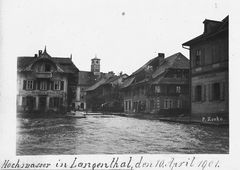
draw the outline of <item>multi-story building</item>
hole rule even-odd
[[[190,50],[190,56],[191,66],[190,70],[191,76],[191,106],[192,118],[195,119],[205,121],[214,121],[212,120],[221,121],[228,121],[229,105],[229,93],[228,89],[229,85],[228,62],[229,55],[228,40],[228,21],[229,20],[228,16],[221,21],[208,20],[207,18],[204,22],[204,30],[203,34],[184,43],[183,47]]]
[[[39,49],[39,53],[34,56],[30,57],[18,57],[17,70],[17,83],[18,87],[17,102],[17,112],[26,111],[35,111],[46,112],[50,110],[55,111],[65,111],[71,103],[75,93],[71,90],[77,85],[77,74],[79,70],[77,68],[73,63],[71,57],[69,58],[51,57],[47,52],[45,47],[44,53]]]
[[[188,79],[189,71],[189,61],[185,56],[180,53],[175,54],[166,58],[163,53],[159,53],[158,56],[152,59],[143,66],[133,73],[125,80],[123,85],[122,90],[124,94],[124,111],[132,113],[151,113],[166,114],[169,116],[179,114],[188,114],[189,110],[189,77]]]
[[[86,110],[87,105],[86,102],[86,94],[87,96],[86,89],[88,88],[97,82],[102,78],[106,76],[106,73],[104,73],[100,72],[100,59],[96,57],[92,59],[91,60],[91,71],[79,71],[78,74],[78,84],[75,90],[76,92],[75,100],[74,101],[72,105],[73,108],[81,110]]]
[[[120,90],[121,85],[122,85],[124,80],[127,76],[126,74],[114,75],[113,71],[108,73],[108,74],[99,81],[88,88],[86,89],[87,95],[87,106],[88,110],[97,111],[113,111],[111,112],[123,111],[123,99],[122,94]]]

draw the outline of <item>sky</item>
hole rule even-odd
[[[2,25],[1,30],[2,56],[7,56],[15,59],[19,56],[33,56],[46,45],[48,53],[53,57],[68,57],[72,54],[75,65],[81,70],[90,71],[91,59],[96,56],[101,59],[101,72],[113,71],[117,74],[122,71],[124,73],[130,74],[146,63],[150,59],[156,57],[158,52],[165,53],[165,57],[180,52],[189,58],[189,54],[188,50],[182,48],[181,44],[199,35],[203,32],[203,22],[205,18],[216,20],[221,20],[229,14],[228,10],[229,6],[228,1],[218,0],[203,0],[199,1],[187,0],[182,1],[176,0],[170,0],[166,1],[158,0],[82,0],[19,0],[15,1],[7,0],[1,0],[1,19]]]

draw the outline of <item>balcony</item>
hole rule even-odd
[[[36,78],[52,78],[52,73],[50,72],[36,72],[35,75]]]

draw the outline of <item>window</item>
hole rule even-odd
[[[176,93],[181,93],[181,87],[180,86],[176,86]]]
[[[195,101],[201,101],[202,99],[201,94],[202,96],[202,89],[200,85],[199,85],[195,87]]]
[[[32,90],[33,89],[34,81],[32,80],[27,80],[26,83],[26,90]]]
[[[41,81],[40,84],[40,90],[47,90],[47,82],[45,81]]]
[[[127,112],[128,108],[128,103],[129,102],[125,101],[125,109]]]
[[[52,89],[56,90],[60,90],[61,81],[54,81],[54,88]]]
[[[195,66],[199,66],[201,63],[201,51],[199,50],[196,51],[195,62]]]
[[[35,97],[31,96],[25,96],[27,97],[22,97],[22,106],[28,107],[29,109],[33,109],[36,105]]]
[[[182,107],[182,103],[181,100],[177,100],[177,108],[181,108]]]
[[[131,109],[131,101],[129,101],[129,104],[128,102],[129,105],[128,107],[130,111]]]
[[[53,107],[58,107],[62,106],[63,102],[63,99],[59,97],[52,97],[54,98],[50,98],[49,106],[52,108]]]
[[[155,86],[155,93],[160,93],[161,91],[161,89],[159,85],[157,86]]]
[[[164,109],[168,109],[173,108],[173,100],[171,99],[164,99]]]
[[[220,100],[220,83],[214,83],[212,86],[212,92],[213,100]]]

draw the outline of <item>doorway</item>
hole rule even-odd
[[[39,110],[41,111],[45,111],[46,107],[46,102],[47,104],[46,100],[47,102],[47,97],[45,96],[40,96],[39,99]]]

